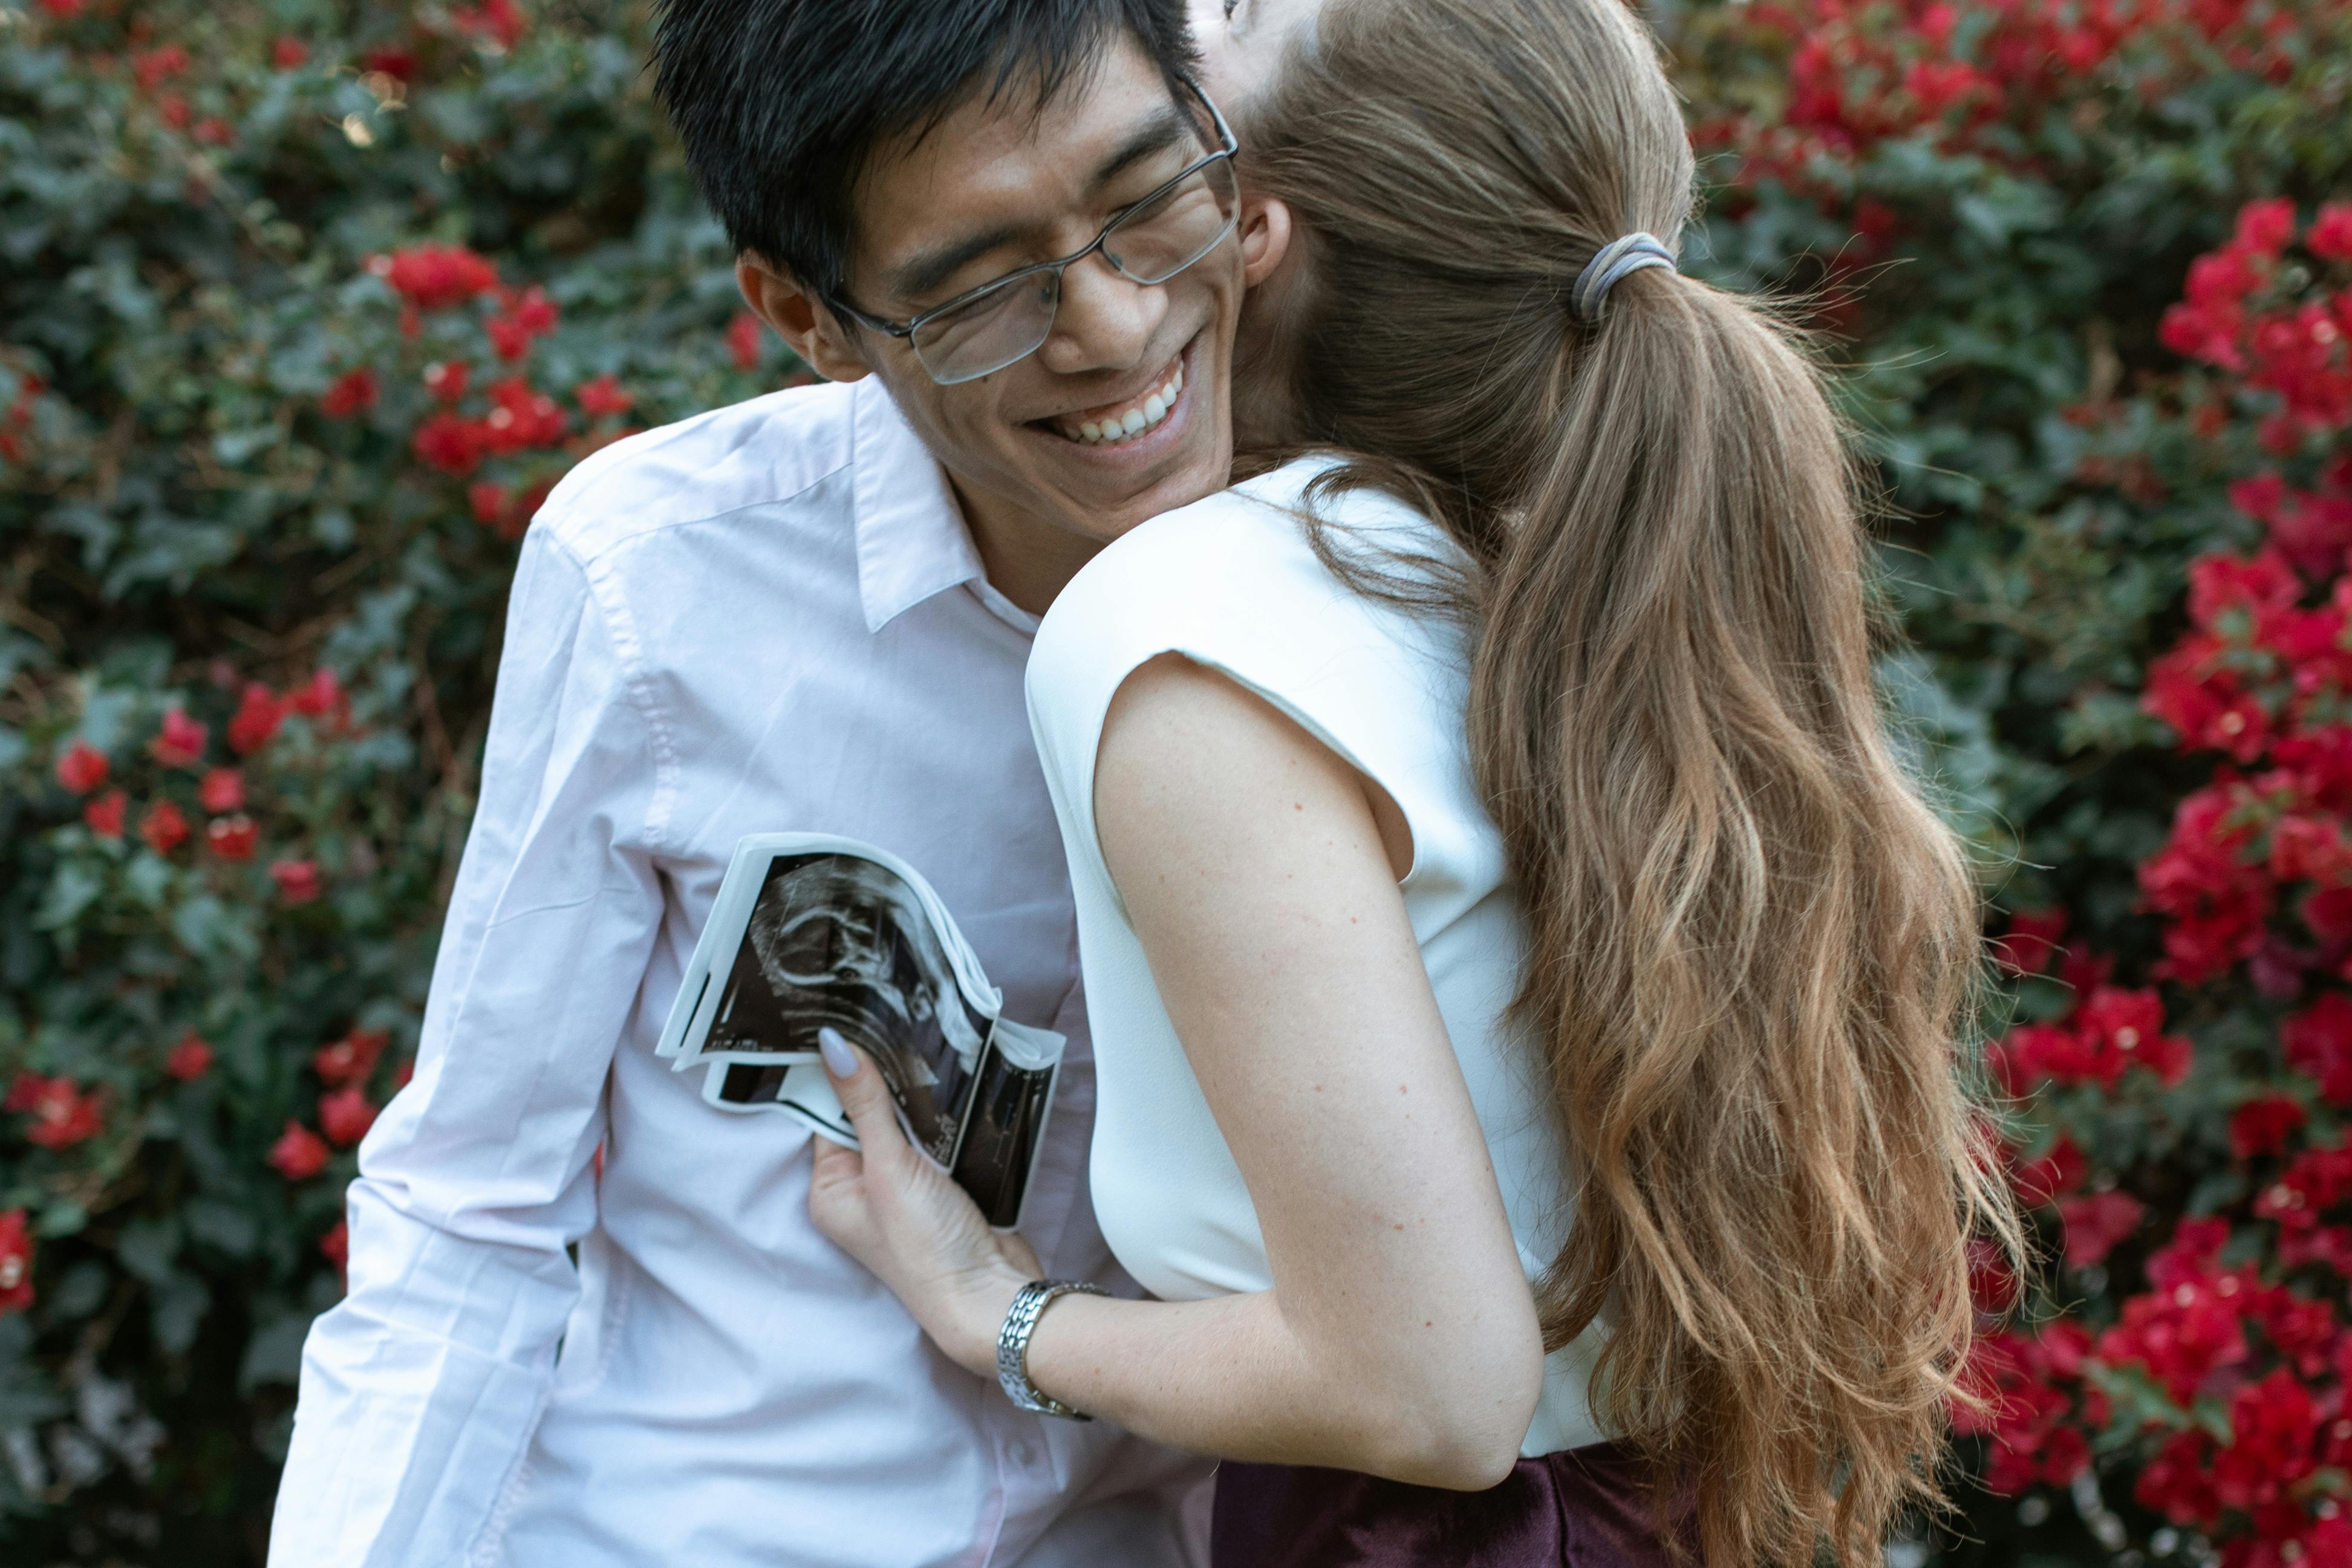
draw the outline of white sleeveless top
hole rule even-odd
[[[1097,754],[1108,704],[1129,673],[1161,653],[1179,652],[1258,694],[1387,790],[1410,826],[1415,859],[1400,889],[1491,1154],[1523,1266],[1534,1280],[1557,1255],[1571,1214],[1566,1161],[1535,1052],[1503,1020],[1517,981],[1526,934],[1499,838],[1473,782],[1465,739],[1466,653],[1458,630],[1352,592],[1317,559],[1296,509],[1304,485],[1335,460],[1310,457],[1144,524],[1108,547],[1061,592],[1037,634],[1026,677],[1029,713],[1067,852],[1097,1079],[1090,1186],[1101,1230],[1125,1270],[1161,1299],[1189,1300],[1270,1289],[1272,1282],[1252,1202],[1163,1006],[1101,854],[1091,806]],[[1548,1358],[1545,1389],[1521,1452],[1531,1457],[1603,1439],[1586,1396],[1598,1328]],[[1320,515],[1345,530],[1425,557],[1454,549],[1437,526],[1390,497],[1358,489],[1320,504]]]

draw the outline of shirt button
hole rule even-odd
[[[1016,1466],[1026,1466],[1033,1462],[1035,1455],[1032,1445],[1024,1439],[1016,1439],[1010,1444],[1007,1451],[1009,1459]]]

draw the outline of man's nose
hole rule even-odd
[[[1097,252],[1071,266],[1063,274],[1059,304],[1053,330],[1037,353],[1048,369],[1058,374],[1134,369],[1149,348],[1168,306],[1165,287],[1138,284],[1114,271]]]

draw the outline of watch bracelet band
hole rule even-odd
[[[1110,1292],[1086,1281],[1041,1280],[1026,1284],[1016,1293],[1000,1330],[997,1343],[997,1368],[1000,1384],[1013,1405],[1024,1410],[1080,1421],[1090,1421],[1093,1417],[1041,1392],[1028,1376],[1027,1354],[1030,1340],[1045,1308],[1064,1294],[1077,1293],[1108,1296]]]

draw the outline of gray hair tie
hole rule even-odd
[[[1617,282],[1633,273],[1651,267],[1678,267],[1675,254],[1656,236],[1639,231],[1625,235],[1599,249],[1579,275],[1571,290],[1570,304],[1574,315],[1587,322],[1598,322],[1608,294]]]

